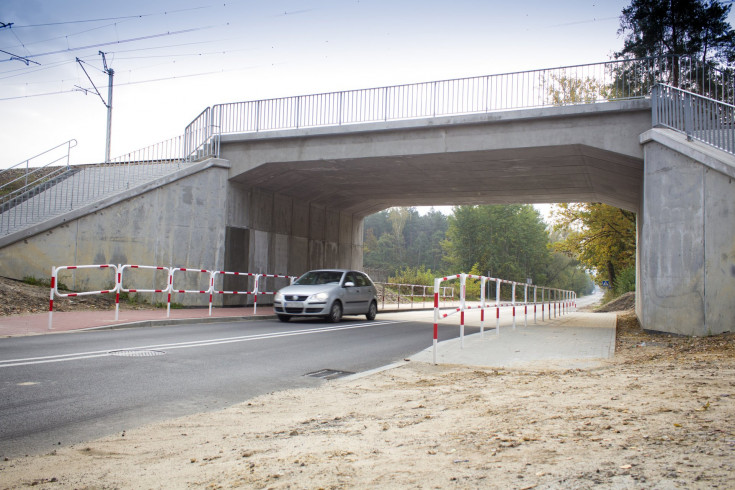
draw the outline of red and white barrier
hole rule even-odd
[[[169,305],[169,309],[167,309],[167,317],[170,310],[170,305],[172,277],[172,273],[171,268],[159,266],[135,265],[127,265],[118,266],[120,270],[119,275],[119,289],[121,292],[144,293],[168,293],[167,304]],[[167,275],[167,280],[166,287],[162,289],[158,288],[124,288],[124,273],[125,269],[137,269],[152,270],[165,271]]]
[[[258,292],[258,282],[260,277],[281,278],[288,279],[291,284],[297,277],[280,274],[261,274],[242,272],[212,271],[201,269],[126,264],[126,265],[103,264],[101,265],[85,265],[52,267],[49,306],[49,316],[48,329],[52,330],[54,297],[72,297],[97,294],[116,293],[115,312],[115,321],[119,320],[119,292],[140,293],[167,293],[167,311],[166,316],[170,317],[172,293],[185,294],[208,294],[209,315],[212,316],[213,294],[245,294],[254,296],[254,305],[253,314],[257,313],[257,295],[274,295],[275,291]],[[58,271],[78,269],[109,269],[114,271],[114,288],[107,290],[62,293],[58,292]],[[146,269],[166,272],[167,281],[165,288],[145,287],[134,287],[130,284],[125,284],[125,273],[137,269]],[[236,291],[214,290],[215,278],[219,275],[228,275],[248,277],[254,277],[255,285],[253,291]],[[187,273],[207,274],[207,289],[175,289],[175,278]],[[128,282],[133,281],[128,274]]]
[[[254,315],[257,310],[257,299],[258,295],[275,295],[277,291],[259,291],[261,278],[281,278],[289,280],[289,285],[293,283],[299,276],[293,276],[274,274],[257,274],[255,281],[254,310]]]
[[[481,335],[484,336],[485,309],[496,308],[496,334],[500,334],[500,307],[512,307],[512,328],[516,330],[516,310],[518,306],[523,306],[524,326],[528,327],[528,308],[531,304],[529,300],[529,285],[503,279],[461,273],[456,275],[434,278],[434,321],[433,344],[433,361],[436,365],[436,355],[438,340],[438,328],[439,320],[446,318],[456,313],[460,314],[460,345],[464,349],[465,311],[475,309],[480,309],[480,325]],[[569,311],[568,305],[572,303],[571,299],[576,297],[573,291],[561,290],[541,287],[542,322],[544,321],[545,289],[548,289],[549,313],[549,319],[551,319],[551,309],[553,304],[554,316],[565,314]],[[442,312],[439,303],[439,293],[442,282],[460,279],[460,306],[446,313]],[[469,305],[466,298],[466,282],[467,278],[481,281],[480,288],[480,301],[478,306]],[[487,286],[487,281],[494,281],[496,292],[495,304],[490,305],[486,304]],[[501,284],[507,284],[511,286],[510,302],[501,303]],[[534,290],[533,298],[534,324],[537,319],[536,315],[538,302],[538,286],[533,286]],[[523,300],[520,304],[516,300],[517,284],[523,284]],[[552,302],[552,292],[554,297]]]
[[[253,273],[232,272],[224,271],[212,271],[212,291],[214,294],[227,295],[256,295],[257,283],[257,274]],[[248,278],[253,277],[255,281],[253,291],[241,290],[219,290],[214,288],[215,280],[218,275],[223,276],[227,275]],[[211,307],[210,309],[210,317],[211,315]],[[255,308],[254,313],[255,315]]]
[[[213,276],[212,271],[204,269],[194,269],[181,267],[179,268],[170,268],[170,279],[169,284],[170,292],[168,296],[167,307],[167,317],[170,316],[171,293],[190,294],[209,294],[209,313],[211,317],[212,302]],[[206,274],[208,283],[206,290],[199,289],[199,290],[176,289],[174,286],[175,282],[175,272],[192,272],[200,274]]]
[[[53,308],[54,296],[61,297],[74,297],[97,294],[103,294],[116,293],[116,301],[115,320],[118,320],[119,304],[119,277],[118,266],[111,264],[105,264],[101,265],[90,265],[68,266],[52,267],[50,291],[49,316],[48,329],[52,330]],[[60,293],[58,290],[58,273],[62,270],[78,270],[83,269],[113,270],[115,275],[114,280],[115,286],[113,289],[67,293]]]

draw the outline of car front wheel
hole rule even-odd
[[[277,315],[278,319],[282,322],[289,322],[290,318],[290,316],[286,315],[279,315],[281,314]]]
[[[368,321],[372,321],[376,318],[377,312],[377,306],[375,302],[371,302],[368,312],[366,313],[366,317]]]
[[[340,321],[342,317],[342,306],[339,301],[335,301],[331,306],[329,315],[327,316],[327,320],[332,323],[336,323]]]

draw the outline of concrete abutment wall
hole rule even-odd
[[[96,264],[133,264],[242,272],[297,275],[317,267],[362,268],[362,218],[298,201],[288,197],[230,182],[228,178],[229,162],[214,160],[80,210],[40,229],[29,230],[24,237],[0,247],[0,275],[17,279],[28,277],[49,279],[52,266]],[[99,270],[63,271],[60,281],[77,291],[108,289],[114,285],[114,277]],[[208,287],[206,275],[193,273],[177,274],[176,288],[196,290]],[[252,303],[252,295],[215,295],[215,305],[238,305]],[[137,288],[165,288],[166,277],[135,271],[146,284],[135,284]],[[200,305],[209,300],[205,295],[182,295],[175,292],[173,301],[187,305]],[[248,289],[231,276],[224,276],[223,290],[252,290],[252,278]],[[142,299],[153,302],[166,302],[165,295],[144,293]],[[260,291],[285,285],[270,279],[263,282]]]
[[[642,325],[646,329],[680,334],[701,336],[735,331],[735,157],[697,142],[690,142],[682,135],[669,130],[654,129],[641,136],[645,154],[644,194],[642,215],[639,219],[640,274],[637,312]]]
[[[249,187],[235,182],[229,182],[224,264],[227,271],[244,271],[261,273],[299,275],[309,270],[326,267],[362,268],[363,253],[362,244],[362,218],[298,200],[284,195]],[[229,296],[224,299],[226,305],[239,304],[240,297]],[[225,278],[225,289],[230,289],[237,279]]]

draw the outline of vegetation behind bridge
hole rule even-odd
[[[593,281],[582,263],[570,255],[554,249],[553,244],[564,237],[558,232],[550,231],[537,210],[530,205],[489,205],[485,206],[455,206],[449,216],[435,210],[422,215],[414,208],[398,207],[366,217],[364,228],[364,266],[375,280],[408,284],[432,284],[434,277],[462,272],[501,278],[525,283],[528,278],[536,285],[574,290],[579,295],[590,293],[594,287]]]

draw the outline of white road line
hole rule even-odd
[[[0,368],[60,362],[103,357],[108,357],[111,351],[140,350],[168,350],[207,346],[269,339],[331,332],[403,323],[402,321],[384,321],[376,322],[353,324],[280,332],[213,339],[174,343],[121,348],[117,347],[102,351],[83,352],[39,357],[16,359],[0,360]]]

